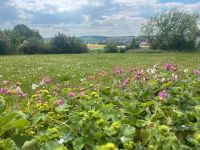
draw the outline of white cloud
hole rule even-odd
[[[186,4],[178,2],[172,2],[160,3],[159,0],[93,0],[8,0],[7,3],[0,5],[0,22],[2,27],[11,27],[17,24],[22,23],[27,25],[33,28],[39,29],[43,36],[52,36],[58,32],[61,32],[73,34],[77,36],[88,35],[105,35],[109,36],[124,35],[136,35],[140,33],[140,28],[142,23],[149,17],[161,11],[166,10],[173,8],[178,8],[178,9],[190,12],[200,12],[200,2],[192,4]],[[13,10],[12,16],[7,17],[7,21],[5,14],[10,15],[8,7]],[[17,11],[16,15],[13,14]],[[1,13],[4,12],[4,15]],[[4,9],[4,5],[6,6]]]

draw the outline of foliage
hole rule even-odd
[[[42,53],[43,49],[43,41],[40,40],[35,38],[29,38],[28,40],[24,40],[23,43],[18,46],[18,49],[20,53],[27,54],[33,54]]]
[[[58,35],[57,35],[53,38],[51,42],[52,46],[55,51],[55,53],[61,54],[68,53],[83,53],[88,51],[87,46],[81,42],[81,40],[74,37],[63,35],[65,34],[58,33]]]
[[[23,87],[20,82],[9,81],[2,79],[0,91],[0,149],[18,149],[27,150],[31,148],[34,150],[39,149],[49,150],[53,149],[66,150],[73,150],[92,149],[96,150],[139,149],[198,149],[200,145],[200,134],[199,130],[200,112],[200,79],[200,73],[199,69],[194,69],[190,70],[180,67],[175,64],[170,64],[166,63],[163,67],[156,64],[149,68],[134,66],[123,67],[115,65],[113,68],[99,69],[95,69],[96,71],[89,74],[85,74],[80,78],[77,77],[79,82],[74,82],[74,79],[60,77],[61,80],[53,80],[47,76],[29,86]],[[24,89],[28,89],[25,94]]]
[[[143,25],[142,29],[143,33],[149,37],[149,41],[151,45],[151,47],[155,49],[159,48],[164,49],[175,49],[179,50],[188,49],[194,49],[195,47],[195,42],[196,34],[198,30],[198,15],[194,14],[190,14],[176,10],[171,10],[171,11],[160,14],[157,16],[151,18]]]
[[[57,53],[55,54],[66,53],[83,53],[88,51],[86,50],[88,50],[86,45],[82,43],[82,41],[77,38],[64,35],[65,34],[60,34],[60,33],[52,39],[52,42],[45,42],[40,34],[38,30],[31,29],[24,25],[16,25],[13,30],[8,30],[0,31],[0,54],[52,54]]]
[[[110,43],[104,47],[105,52],[108,53],[118,53],[118,49],[116,44],[112,43]]]
[[[6,54],[10,47],[10,45],[9,41],[6,36],[1,30],[0,32],[0,54]]]
[[[139,47],[139,41],[135,38],[133,38],[129,46],[128,44],[126,48],[127,50],[138,49]]]

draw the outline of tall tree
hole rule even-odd
[[[198,15],[194,14],[189,14],[185,12],[181,12],[177,10],[171,10],[171,11],[163,13],[157,16],[150,18],[142,27],[142,29],[143,33],[149,37],[149,41],[152,47],[152,48],[171,49],[180,49],[178,50],[187,49],[193,49],[195,46],[195,42],[196,34],[198,30]]]
[[[8,53],[10,46],[9,40],[8,39],[3,31],[0,31],[0,54],[4,54]]]

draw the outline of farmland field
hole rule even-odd
[[[13,148],[27,150],[29,149],[34,150],[40,149],[51,150],[74,150],[92,150],[143,149],[163,149],[167,150],[190,149],[198,149],[200,145],[200,71],[200,53],[157,53],[153,54],[141,53],[127,54],[88,54],[66,55],[48,55],[0,56],[0,63],[0,149],[9,149]]]

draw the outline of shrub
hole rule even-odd
[[[105,47],[104,49],[106,53],[118,53],[118,49],[116,44],[110,43],[106,46]]]
[[[82,42],[80,39],[74,37],[68,36],[67,36],[64,34],[58,33],[58,35],[57,35],[52,39],[51,43],[55,53],[61,54],[64,53],[83,53],[88,51],[88,50],[87,46],[83,43]]]
[[[20,45],[19,45],[18,49],[20,53],[29,54],[33,54],[42,53],[43,42],[42,41],[35,38],[31,38],[27,40],[26,40]]]

